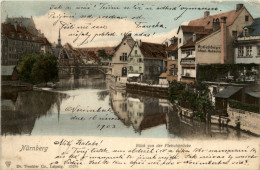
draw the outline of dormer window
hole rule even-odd
[[[249,28],[244,28],[244,36],[249,36],[248,29]]]
[[[232,34],[234,38],[237,38],[237,31],[232,31]]]
[[[193,41],[196,41],[196,34],[194,32],[193,37]]]

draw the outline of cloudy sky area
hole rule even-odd
[[[140,39],[148,42],[161,43],[166,39],[174,36],[179,25],[190,20],[203,17],[205,10],[189,10],[185,11],[185,8],[217,8],[217,10],[211,10],[209,14],[214,14],[236,9],[236,3],[243,3],[254,18],[260,17],[260,10],[259,1],[232,1],[207,1],[202,1],[191,2],[183,1],[160,1],[160,3],[153,1],[111,1],[104,5],[105,1],[73,1],[68,2],[62,1],[57,1],[53,2],[47,1],[10,1],[2,3],[2,13],[1,18],[3,23],[8,14],[9,17],[33,17],[37,28],[48,38],[50,42],[57,42],[59,28],[61,28],[61,33],[62,45],[68,42],[77,47],[111,46],[117,45],[122,38],[124,33],[130,32],[134,35],[137,34],[140,36],[132,36],[136,39]],[[152,25],[157,25],[158,21],[161,27],[149,28],[137,28],[138,24],[147,26]],[[168,9],[176,7],[176,10],[154,10],[158,7],[164,7],[168,5]],[[99,16],[111,16],[122,17],[122,19],[99,18]],[[91,18],[82,18],[82,16],[88,16],[91,15]],[[104,32],[106,34],[102,37],[98,35]],[[84,7],[84,9],[75,9],[78,7]],[[109,8],[109,9],[102,9],[102,6]],[[151,8],[152,10],[144,9],[146,8]],[[119,9],[111,9],[111,6],[112,7]],[[129,7],[129,9],[124,9],[125,7]],[[92,27],[100,27],[95,29]],[[138,9],[139,7],[143,10]]]

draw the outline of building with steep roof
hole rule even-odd
[[[251,64],[249,63],[260,64],[260,18],[256,18],[252,24],[247,26],[245,26],[243,31],[237,38],[234,43],[235,47],[235,63],[237,64],[246,63]]]
[[[6,24],[9,24],[14,25],[16,23],[21,27],[25,28],[29,32],[34,35],[40,36],[42,35],[40,31],[36,29],[36,27],[34,21],[32,17],[31,18],[17,17],[8,17],[8,15],[5,21]]]
[[[193,21],[190,22],[189,25],[201,23],[205,28],[211,27],[213,30],[213,32],[196,43],[196,57],[197,55],[196,62],[198,64],[234,64],[234,48],[233,43],[239,34],[243,32],[243,28],[248,25],[252,24],[254,20],[250,13],[248,11],[243,4],[237,4],[235,10],[230,11],[210,16]],[[208,24],[205,22],[211,22]]]
[[[243,4],[237,4],[236,9],[218,14],[210,15],[209,11],[206,11],[203,18],[196,19],[189,22],[187,26],[180,26],[178,32],[178,49],[179,62],[178,73],[178,81],[182,81],[188,83],[194,83],[196,79],[196,65],[215,64],[234,64],[234,48],[233,43],[237,36],[242,32],[244,27],[253,23],[254,19],[248,11]]]
[[[127,72],[128,70],[128,78],[130,79],[134,79],[133,76],[137,80],[146,82],[149,81],[157,82],[158,84],[160,74],[166,71],[166,65],[167,59],[166,50],[166,46],[162,44],[143,42],[141,40],[137,41],[136,41],[131,51],[130,52],[128,59]]]
[[[115,52],[115,47],[92,47],[88,48],[79,48],[77,49],[83,52],[88,53],[88,55],[94,59],[99,62],[103,65],[109,65],[109,62],[111,62],[111,58],[112,58]],[[107,59],[99,57],[99,52],[102,51],[109,57]]]
[[[37,36],[32,34],[25,28],[21,26],[16,23],[12,25],[12,24],[1,23],[1,54],[2,54],[1,61],[2,65],[17,65],[19,61],[22,57],[23,55],[33,53],[37,53],[44,52],[41,50],[47,46],[51,46],[45,38]]]
[[[170,40],[170,45],[166,44],[167,62],[166,80],[169,82],[177,81],[178,77],[178,45],[178,38],[176,37],[172,37]]]
[[[123,39],[122,40],[119,44],[115,49],[115,52],[112,58],[111,64],[112,72],[111,71],[112,77],[119,78],[124,77],[126,80],[127,74],[127,66],[128,56],[131,50],[134,45],[135,42],[131,36],[131,34],[127,34],[129,35],[124,35]]]
[[[195,62],[196,58],[195,53],[195,46],[198,41],[212,32],[212,29],[206,29],[202,26],[180,26],[177,33],[178,33],[178,62],[177,66],[178,70],[178,76],[177,80],[186,83],[191,84],[189,83],[194,83],[196,78],[196,71]]]

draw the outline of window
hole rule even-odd
[[[237,31],[232,31],[233,38],[234,36],[236,39],[237,35]]]
[[[177,76],[178,69],[176,68],[172,68],[171,71],[171,75],[176,76]]]
[[[245,16],[245,21],[249,21],[249,16]]]
[[[187,56],[192,55],[192,51],[186,51],[186,54]]]
[[[240,57],[244,55],[244,47],[243,46],[239,46],[238,49],[238,56],[240,56]]]
[[[135,54],[137,54],[137,50],[135,50]]]
[[[127,53],[123,53],[123,61],[126,61],[127,59]]]
[[[246,46],[246,56],[251,56],[252,52],[252,46]]]
[[[139,58],[138,61],[139,63],[142,62],[142,58]]]
[[[122,53],[122,56],[120,56],[120,61],[127,61],[127,53]]]
[[[260,56],[260,46],[257,46],[257,55]]]
[[[212,93],[215,95],[217,92],[217,87],[213,87],[213,89]]]
[[[179,43],[181,43],[181,37],[179,40]]]
[[[131,65],[130,67],[130,71],[133,71],[133,67]]]
[[[139,68],[139,71],[143,70],[142,69],[141,65]]]

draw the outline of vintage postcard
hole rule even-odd
[[[26,169],[259,169],[260,143],[260,74],[260,1],[224,1],[220,0],[180,1],[173,0],[163,1],[143,0],[95,1],[1,1],[1,170]]]

